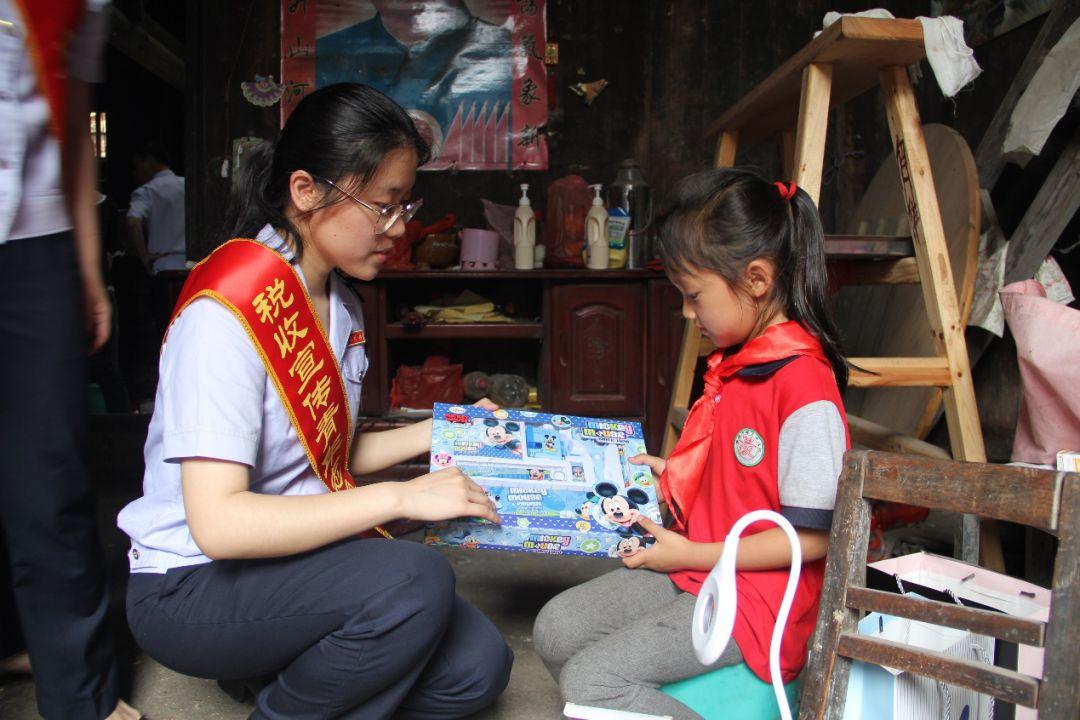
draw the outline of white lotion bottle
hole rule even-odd
[[[531,207],[531,202],[527,194],[529,184],[520,184],[522,195],[519,201],[519,205],[515,213],[513,229],[514,265],[516,270],[529,270],[535,267],[535,241],[536,229],[535,214]]]
[[[590,185],[595,194],[591,207],[586,217],[586,268],[596,270],[603,270],[608,269],[610,252],[608,236],[608,215],[600,196],[601,184]]]

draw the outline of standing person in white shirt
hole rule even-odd
[[[140,259],[149,274],[154,275],[164,270],[181,270],[186,268],[185,231],[185,189],[184,178],[176,175],[169,167],[166,153],[160,143],[149,141],[140,146],[133,155],[132,166],[136,180],[140,185],[132,194],[127,220],[129,233]]]
[[[85,351],[97,351],[109,335],[111,310],[102,279],[97,211],[97,171],[88,136],[89,84],[100,80],[101,50],[106,33],[103,0],[0,0],[0,375],[6,380],[0,398],[0,528],[5,536],[11,577],[0,577],[0,672],[34,672],[39,713],[47,720],[134,720],[140,714],[118,699],[116,663],[107,624],[108,601],[93,496],[84,461],[86,432]],[[8,562],[0,561],[0,575],[6,575]]]

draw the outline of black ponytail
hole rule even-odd
[[[735,290],[743,287],[743,272],[751,261],[762,257],[772,262],[777,274],[769,307],[782,310],[787,317],[798,322],[820,341],[841,390],[845,389],[848,381],[848,365],[841,351],[838,332],[828,304],[829,284],[825,261],[824,236],[816,207],[807,193],[799,188],[789,200],[774,184],[752,171],[736,168],[723,168],[696,173],[680,181],[666,202],[659,240],[659,251],[668,273],[700,269],[716,272]]]
[[[222,239],[254,236],[268,223],[283,233],[300,256],[303,251],[300,232],[285,214],[289,204],[289,178],[297,169],[327,179],[355,194],[369,182],[388,153],[399,148],[415,152],[418,166],[427,163],[431,151],[406,112],[391,99],[370,87],[356,83],[341,83],[320,88],[303,99],[290,116],[276,141],[261,143],[248,154],[242,171],[235,179],[228,206]],[[342,198],[327,187],[321,203],[310,212],[314,212]]]

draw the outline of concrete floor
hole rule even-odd
[[[475,720],[550,720],[561,716],[562,702],[555,684],[532,647],[532,622],[543,603],[559,592],[619,566],[618,562],[609,560],[443,548],[457,575],[459,592],[489,616],[506,637],[516,656],[508,689],[493,707],[475,716]],[[177,675],[139,652],[123,624],[123,596],[126,579],[126,537],[115,528],[115,515],[122,506],[139,492],[141,472],[141,433],[145,434],[145,420],[119,420],[95,423],[91,470],[99,488],[101,525],[112,590],[113,614],[124,695],[151,720],[241,720],[249,715],[251,706],[238,703],[219,690],[215,682]],[[37,720],[33,680],[0,680],[0,720]]]

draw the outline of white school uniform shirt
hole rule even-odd
[[[13,240],[45,236],[71,229],[72,224],[62,191],[60,145],[50,128],[51,113],[46,97],[39,92],[37,79],[27,47],[26,29],[21,14],[10,0],[0,1],[0,60],[0,244]],[[87,0],[85,13],[70,43],[68,69],[71,77],[88,82],[100,82],[102,78],[102,52],[108,26],[104,14],[105,0]],[[89,117],[86,126],[89,133]]]
[[[203,297],[192,302],[172,325],[161,353],[155,406],[144,451],[145,469],[142,497],[127,505],[118,515],[118,526],[132,538],[129,562],[132,572],[163,573],[172,568],[210,562],[194,541],[186,520],[179,463],[185,458],[200,457],[243,463],[250,468],[249,490],[263,494],[304,495],[328,492],[325,486],[314,473],[278,393],[245,329],[232,313],[214,299]],[[330,320],[328,332],[331,347],[342,368],[350,415],[354,425],[359,409],[362,380],[369,364],[362,344],[346,347],[351,333],[363,329],[360,299],[341,277],[332,272],[330,282]],[[266,225],[256,239],[290,258],[292,254],[272,227]],[[292,266],[307,287],[297,264]]]
[[[146,232],[147,249],[149,253],[163,255],[153,261],[152,270],[154,274],[165,270],[178,270],[186,268],[185,217],[185,178],[175,175],[171,169],[164,169],[155,174],[153,178],[135,190],[132,194],[127,216],[142,221]]]

